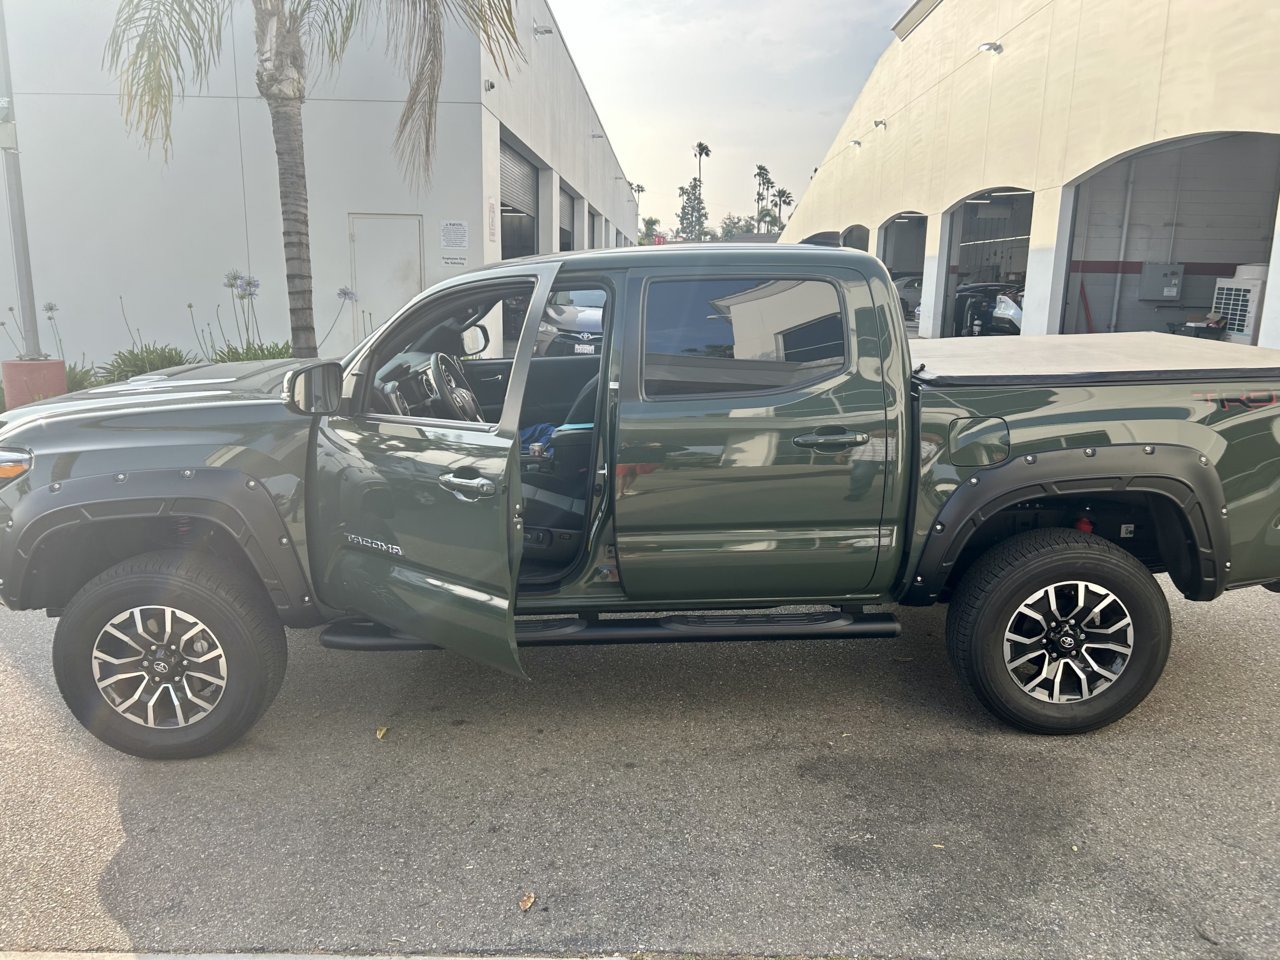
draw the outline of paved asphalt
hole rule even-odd
[[[81,730],[60,704],[47,659],[52,623],[35,614],[0,614],[0,948],[161,951],[679,953],[978,958],[1259,958],[1280,956],[1279,596],[1254,588],[1205,606],[1174,601],[1176,645],[1161,685],[1130,719],[1087,737],[1047,739],[1012,733],[988,718],[953,681],[941,647],[942,611],[905,612],[903,640],[534,651],[526,660],[534,683],[516,682],[445,654],[355,654],[321,650],[312,631],[293,634],[289,675],[277,704],[241,745],[204,761],[149,763],[114,754]],[[529,891],[537,897],[527,914],[517,904]]]

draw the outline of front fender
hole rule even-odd
[[[1045,452],[1019,457],[973,474],[955,490],[934,519],[915,571],[910,572],[900,602],[911,605],[935,603],[969,540],[984,523],[1001,510],[1018,503],[1039,498],[1120,493],[1144,493],[1166,498],[1184,517],[1195,544],[1198,564],[1194,580],[1184,591],[1190,600],[1212,600],[1222,593],[1230,563],[1231,542],[1226,515],[1226,499],[1218,473],[1210,461],[1197,450],[1177,445],[1121,445]]]
[[[283,621],[295,625],[320,622],[308,574],[271,494],[262,482],[238,470],[223,468],[191,468],[187,469],[156,469],[83,477],[33,485],[24,477],[25,489],[18,490],[0,535],[0,594],[7,607],[25,609],[38,577],[57,576],[57,570],[42,570],[36,562],[42,544],[69,526],[133,518],[193,517],[218,525],[235,541],[265,587]]]

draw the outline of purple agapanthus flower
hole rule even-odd
[[[235,285],[236,295],[241,299],[252,299],[256,297],[260,286],[260,282],[251,276],[243,275],[238,278]]]
[[[58,312],[59,308],[55,302],[50,301],[44,303],[41,308],[44,313],[51,314]]]
[[[337,296],[340,300],[348,302],[355,302],[358,300],[357,293],[348,287],[344,286],[338,289]]]

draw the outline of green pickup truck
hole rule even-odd
[[[1086,732],[1124,716],[1153,689],[1170,651],[1171,619],[1159,572],[1187,599],[1209,602],[1227,590],[1280,581],[1280,351],[1157,334],[909,341],[887,270],[869,255],[819,245],[698,245],[604,250],[508,262],[448,280],[416,298],[341,361],[189,366],[34,404],[5,414],[0,429],[0,599],[11,609],[43,609],[59,619],[52,648],[55,677],[71,712],[97,737],[123,752],[157,759],[203,755],[232,743],[268,708],[285,675],[285,626],[324,626],[319,642],[343,650],[447,649],[521,676],[521,647],[742,639],[818,639],[895,636],[898,621],[868,604],[949,604],[946,645],[959,675],[996,716],[1022,729],[1046,734]],[[547,321],[549,306],[578,303],[600,310],[600,328],[578,332]]]

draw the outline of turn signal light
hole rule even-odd
[[[0,484],[9,482],[23,475],[32,467],[32,455],[25,451],[0,449]]]

